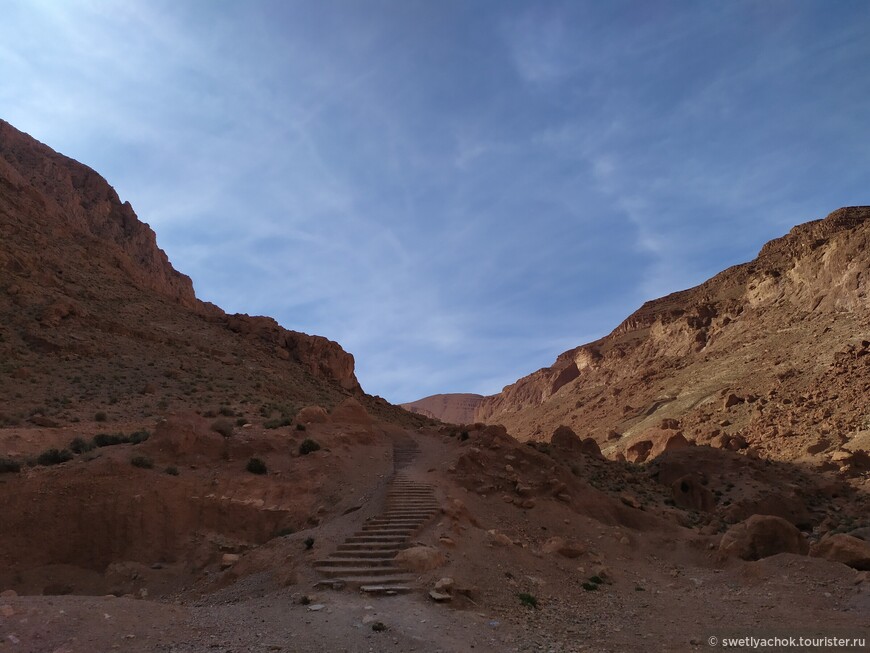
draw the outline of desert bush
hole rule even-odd
[[[20,464],[12,459],[0,458],[0,474],[5,473],[18,473],[20,470]]]
[[[251,458],[248,462],[246,468],[249,473],[261,475],[267,473],[267,468],[265,463],[261,459],[257,458]]]
[[[238,417],[236,421],[236,426],[238,427],[242,427],[248,424],[248,420],[244,417]]]
[[[301,423],[297,423],[295,428],[296,428],[297,431],[306,431],[306,425]]]
[[[97,447],[101,447],[112,446],[129,443],[129,439],[122,434],[118,433],[119,434],[98,434],[93,437],[93,444]]]
[[[180,475],[179,474],[179,470],[174,466],[169,466],[165,468],[164,472],[169,475],[176,476]]]
[[[221,406],[218,411],[220,415],[227,417],[234,417],[235,413],[233,409],[228,406]]]
[[[290,426],[292,424],[292,420],[288,417],[281,417],[277,418],[269,419],[264,422],[264,427],[268,429],[273,429],[286,426]]]
[[[309,438],[301,443],[299,447],[299,453],[302,455],[308,455],[308,454],[321,449],[321,446],[315,441]]]
[[[592,582],[585,582],[582,584],[582,588],[587,591],[595,591],[598,589],[598,585]]]
[[[82,437],[77,437],[70,442],[68,446],[71,451],[76,454],[81,454],[90,451],[94,448],[94,444],[86,441]]]
[[[105,412],[101,411],[96,413],[94,417],[95,421],[100,422],[106,422],[108,418],[107,414]]]
[[[314,538],[310,537],[309,537],[304,540],[304,545],[306,550],[310,550],[314,547],[315,542]]]
[[[212,423],[211,429],[216,432],[227,438],[232,436],[234,431],[234,425],[230,420],[221,418]]]
[[[146,469],[150,469],[154,467],[153,462],[150,458],[143,456],[135,456],[131,458],[130,463],[135,467]]]
[[[538,608],[538,602],[536,597],[528,593],[519,593],[518,597],[521,603],[527,607],[534,608]]]
[[[128,437],[129,442],[135,445],[145,441],[150,437],[150,432],[146,430],[139,430],[130,434],[129,439]]]
[[[67,449],[60,450],[56,449],[49,449],[39,454],[36,461],[38,465],[47,466],[57,465],[70,460],[73,458],[73,454]]]
[[[469,432],[465,430],[464,430],[459,433],[459,440],[461,441],[465,441],[469,439]]]

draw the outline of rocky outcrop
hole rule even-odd
[[[155,233],[148,225],[139,221],[129,202],[122,202],[115,191],[102,176],[86,166],[56,152],[0,119],[0,177],[7,191],[12,189],[26,202],[34,204],[41,212],[57,222],[59,232],[69,232],[77,239],[95,240],[109,247],[114,263],[139,287],[155,291],[191,309],[197,304],[190,278],[173,269],[164,251],[157,246]],[[32,228],[36,225],[7,225],[7,228]],[[39,261],[28,261],[25,265],[38,265]]]
[[[811,556],[819,557],[844,564],[858,570],[870,570],[870,543],[856,537],[841,533],[827,536],[811,548]]]
[[[778,517],[767,515],[753,515],[746,520],[734,525],[725,533],[720,543],[720,552],[746,560],[757,560],[781,553],[791,553],[805,555],[809,552],[809,545],[800,531],[789,522]]]
[[[645,303],[604,338],[562,353],[552,366],[536,371],[481,401],[474,420],[505,425],[520,440],[545,440],[560,423],[573,428],[580,437],[595,437],[608,456],[626,455],[641,433],[666,420],[676,420],[687,440],[730,448],[752,453],[763,449],[778,457],[796,459],[808,451],[823,454],[826,446],[816,447],[824,433],[848,432],[860,427],[860,400],[851,392],[867,369],[860,357],[870,303],[870,277],[865,273],[870,261],[870,207],[846,207],[818,220],[797,226],[790,233],[765,245],[755,260],[727,269],[699,286]],[[818,412],[808,421],[792,415],[811,405]],[[651,455],[649,449],[631,452],[635,460]],[[828,419],[822,429],[809,429],[810,423]],[[788,442],[778,441],[798,434],[802,437]],[[624,436],[609,441],[609,432]],[[839,395],[839,399],[827,401],[826,395]]]
[[[275,378],[287,386],[278,393],[298,396],[300,403],[326,399],[337,401],[348,393],[363,395],[354,372],[354,357],[331,340],[286,329],[270,318],[225,314],[219,307],[197,300],[190,279],[173,268],[148,225],[140,222],[129,203],[123,202],[106,180],[90,168],[52,150],[0,120],[0,322],[8,328],[0,357],[10,360],[35,354],[55,354],[88,360],[91,368],[98,368],[102,361],[132,361],[146,350],[154,369],[152,376],[139,371],[124,376],[153,396],[161,387],[161,378],[183,383],[185,375],[176,372],[163,376],[154,358],[166,359],[169,367],[181,365],[209,367],[197,376],[215,378],[214,366],[239,366],[242,361],[262,379]],[[105,371],[94,369],[95,383],[105,383]],[[116,386],[105,390],[115,396],[125,393]]]

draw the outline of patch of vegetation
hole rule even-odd
[[[218,411],[220,415],[227,417],[235,417],[235,411],[228,406],[221,406]]]
[[[306,550],[311,550],[313,547],[315,542],[314,538],[310,537],[308,537],[303,542]]]
[[[594,575],[588,579],[589,582],[597,585],[601,585],[604,582],[602,578],[596,575]]]
[[[139,430],[129,434],[128,441],[133,444],[138,444],[147,440],[150,436],[150,432],[146,430]]]
[[[296,428],[297,431],[306,431],[306,425],[301,423],[297,423],[295,428]]]
[[[68,446],[71,451],[76,454],[80,454],[88,452],[95,448],[95,445],[91,442],[86,442],[82,437],[77,437],[70,442]]]
[[[107,414],[105,412],[101,411],[96,413],[94,417],[95,421],[100,422],[106,422],[108,418]]]
[[[521,603],[527,607],[535,609],[538,607],[538,603],[537,599],[534,595],[527,593],[519,593],[518,597]]]
[[[459,433],[459,440],[461,441],[465,441],[469,439],[469,432],[466,430],[464,430]]]
[[[244,417],[239,417],[236,421],[236,426],[238,427],[242,427],[248,424],[250,422]]]
[[[20,464],[12,459],[0,458],[0,474],[5,473],[18,473],[20,470]]]
[[[275,537],[284,537],[292,534],[296,531],[291,527],[280,528],[275,534]]]
[[[308,455],[308,454],[321,449],[321,446],[315,441],[309,438],[301,443],[299,447],[299,453],[302,455]]]
[[[388,628],[383,622],[377,621],[372,624],[372,627],[371,627],[374,632],[383,632],[387,630]]]
[[[286,426],[290,426],[292,424],[292,420],[288,417],[281,417],[277,418],[269,419],[264,422],[264,427],[268,429],[274,429]]]
[[[219,419],[211,424],[211,429],[216,432],[227,438],[232,437],[234,430],[234,425],[229,419]]]
[[[267,468],[265,463],[261,459],[257,458],[251,458],[248,462],[246,467],[247,471],[253,474],[262,475],[267,473]]]
[[[135,467],[146,469],[152,469],[154,466],[153,462],[150,458],[143,456],[135,456],[131,458],[130,463]]]
[[[582,588],[587,591],[595,591],[598,589],[598,585],[594,583],[590,582],[585,582],[582,584]]]
[[[37,458],[37,465],[50,466],[63,463],[73,459],[73,454],[67,449],[58,450],[53,448],[42,452]]]
[[[122,434],[118,433],[119,434],[98,434],[93,437],[93,444],[97,447],[101,447],[112,446],[129,443],[129,439]]]
[[[174,466],[169,466],[165,468],[164,472],[169,475],[176,476],[180,475],[179,474],[179,470]]]

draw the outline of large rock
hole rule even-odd
[[[329,416],[327,412],[323,407],[316,405],[312,405],[302,409],[296,414],[295,421],[298,423],[305,424],[324,423],[329,420]]]
[[[791,553],[805,555],[809,552],[809,546],[803,534],[792,524],[781,518],[768,515],[755,515],[731,527],[722,538],[720,545],[720,551],[725,554],[738,557],[745,560],[757,560],[781,553]]]
[[[370,425],[373,421],[363,405],[355,398],[349,397],[343,401],[332,410],[331,417],[333,421],[338,422],[366,425]]]
[[[146,442],[141,445],[144,451],[150,451],[177,456],[182,456],[194,454],[202,454],[212,457],[218,457],[225,449],[225,438],[212,430],[209,421],[194,413],[183,413],[171,416],[158,424],[154,432]]]
[[[870,542],[845,534],[836,534],[826,537],[812,547],[811,555],[847,565],[858,570],[870,570]]]
[[[551,439],[551,445],[557,448],[570,451],[579,451],[582,441],[570,427],[561,424],[553,433]]]
[[[414,572],[424,572],[439,568],[446,563],[446,559],[443,553],[439,550],[433,547],[423,546],[416,546],[400,551],[395,558],[395,563],[400,566]]]

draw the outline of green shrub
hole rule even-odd
[[[50,466],[60,464],[68,461],[73,458],[73,454],[67,449],[60,450],[56,449],[50,449],[41,453],[37,458],[37,465]]]
[[[169,466],[164,469],[166,474],[174,476],[178,476],[179,474],[179,470],[174,466]]]
[[[595,583],[589,582],[585,582],[582,584],[582,588],[587,591],[594,591],[598,589],[598,585]]]
[[[297,423],[295,428],[296,428],[297,431],[306,431],[306,425],[301,423]]]
[[[95,421],[100,422],[106,422],[108,418],[107,414],[101,411],[96,413],[94,417]]]
[[[128,438],[129,442],[135,445],[145,441],[150,437],[150,432],[146,430],[139,430],[130,434]]]
[[[154,467],[152,460],[144,456],[135,456],[131,458],[130,463],[135,467],[146,469],[150,469]]]
[[[304,545],[306,550],[311,550],[313,547],[315,542],[314,538],[310,537],[309,537],[304,540]]]
[[[535,596],[528,593],[519,593],[518,597],[521,603],[527,607],[534,608],[538,608],[538,602]]]
[[[275,418],[264,421],[264,427],[268,429],[275,429],[280,427],[289,426],[292,424],[292,420],[288,417],[283,417],[279,418]]]
[[[388,628],[383,622],[377,621],[373,623],[371,627],[374,632],[383,632],[387,630]]]
[[[68,446],[71,451],[76,454],[81,454],[90,451],[94,448],[94,444],[86,441],[82,437],[77,437],[70,442]]]
[[[267,473],[267,468],[265,463],[261,459],[257,458],[251,458],[248,462],[246,468],[249,473],[261,475]]]
[[[129,439],[122,434],[96,434],[93,439],[93,444],[97,447],[101,447],[112,446],[129,443]]]
[[[227,438],[232,437],[234,430],[234,426],[232,422],[226,419],[219,419],[211,424],[211,429],[216,432]]]
[[[0,458],[0,473],[18,473],[20,470],[20,464],[12,459]]]
[[[238,427],[242,427],[248,424],[248,420],[244,417],[239,417],[236,421],[236,426]]]
[[[308,455],[308,454],[321,449],[321,446],[315,441],[311,439],[306,439],[300,444],[299,451],[300,455]]]

